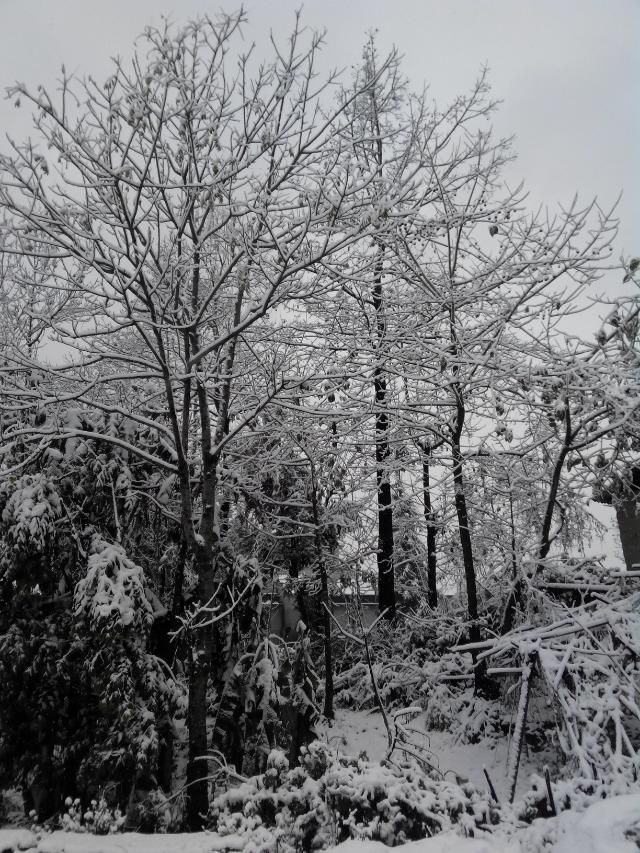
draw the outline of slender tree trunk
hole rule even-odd
[[[460,542],[464,566],[469,626],[469,641],[474,643],[482,640],[478,619],[477,583],[463,473],[463,459],[460,442],[466,414],[461,388],[458,383],[454,383],[453,388],[456,401],[456,413],[451,442],[453,467],[454,494]],[[483,695],[491,693],[491,685],[486,674],[486,662],[477,660],[477,651],[472,652],[474,667],[474,687],[477,694]]]
[[[327,719],[333,719],[334,715],[333,701],[334,695],[331,632],[331,618],[329,613],[330,603],[328,589],[328,579],[320,529],[320,521],[317,492],[317,486],[314,465],[311,461],[312,487],[312,507],[314,526],[314,537],[320,582],[322,609],[322,617],[324,641],[325,684],[324,707],[324,714]]]
[[[565,401],[564,410],[565,432],[564,441],[552,473],[551,483],[541,531],[536,573],[544,567],[544,562],[549,552],[552,543],[551,534],[551,526],[564,464],[571,447],[572,433],[570,411],[568,401]]]
[[[524,589],[522,580],[519,574],[517,561],[516,538],[515,524],[513,508],[513,497],[511,483],[509,480],[509,498],[511,541],[510,540],[511,555],[512,577],[513,584],[505,605],[499,633],[503,635],[509,632],[513,627],[515,620],[517,609],[521,606]]]
[[[438,603],[437,580],[436,526],[434,513],[432,508],[430,478],[430,469],[432,449],[431,445],[424,443],[422,447],[423,489],[423,507],[427,530],[427,595],[429,608],[435,609]]]
[[[473,643],[481,641],[480,633],[477,592],[477,583],[464,482],[461,441],[466,415],[466,410],[462,387],[458,380],[459,370],[458,358],[459,351],[455,321],[455,310],[453,302],[450,307],[450,317],[449,321],[451,341],[454,359],[452,369],[454,380],[452,387],[455,404],[455,415],[451,430],[451,443],[453,470],[454,496],[465,577],[469,630],[469,641]],[[476,650],[472,654],[474,666],[474,688],[476,693],[484,694],[491,692],[491,685],[487,678],[485,661],[478,662]]]
[[[387,385],[382,362],[381,352],[386,332],[386,323],[384,315],[382,273],[382,256],[385,248],[380,245],[372,296],[376,319],[377,348],[374,375],[374,385],[376,409],[376,431],[375,446],[378,514],[378,549],[377,554],[379,607],[381,611],[387,611],[386,618],[393,618],[396,606],[394,568],[394,538],[392,496],[389,466],[390,449],[388,440],[389,424],[387,404]]]
[[[181,533],[178,551],[178,556],[174,579],[171,611],[173,616],[183,615],[184,610],[184,580],[187,558],[187,543],[183,532]]]
[[[376,466],[378,517],[378,550],[377,554],[379,607],[381,611],[386,611],[386,618],[391,619],[395,616],[396,603],[395,584],[393,512],[389,465],[390,452],[388,439],[389,427],[387,400],[387,385],[384,370],[384,359],[383,354],[387,332],[383,288],[383,277],[385,245],[379,238],[376,242],[376,256],[372,297],[375,314],[376,346],[376,361],[374,373],[374,386],[376,410]],[[372,132],[375,140],[372,154],[376,164],[377,175],[381,182],[383,178],[383,147],[377,96],[375,88],[371,91],[371,106]],[[370,59],[375,63],[374,54]]]
[[[476,576],[466,500],[464,487],[462,455],[458,436],[454,436],[452,444],[453,473],[455,504],[458,523],[459,535],[464,567],[468,615],[470,622],[470,642],[477,642],[480,638],[478,622],[478,609]]]
[[[515,795],[522,750],[526,731],[531,682],[537,658],[537,652],[530,652],[523,664],[520,695],[514,730],[512,736],[512,743],[508,763],[509,803],[513,803]]]
[[[481,634],[478,620],[479,616],[478,611],[477,586],[472,544],[464,486],[463,469],[463,463],[459,439],[460,437],[456,430],[452,444],[454,491],[459,534],[464,566],[468,616],[470,625],[469,630],[469,641],[473,643],[481,641]],[[474,668],[474,687],[477,694],[484,695],[491,692],[486,672],[486,662],[477,660],[477,651],[472,653]]]

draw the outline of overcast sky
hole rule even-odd
[[[501,135],[514,135],[518,161],[511,169],[512,184],[525,179],[533,203],[569,203],[576,191],[585,201],[597,194],[603,206],[612,205],[620,191],[624,193],[618,209],[622,224],[614,255],[640,253],[640,0],[305,0],[303,19],[310,27],[327,29],[326,64],[347,69],[359,60],[368,31],[377,28],[380,47],[396,46],[404,57],[404,70],[416,91],[429,84],[432,97],[442,104],[470,87],[483,65],[488,64],[495,96],[504,102],[494,122]],[[204,13],[213,14],[222,6],[202,0],[0,0],[0,91],[18,79],[31,85],[53,83],[62,63],[78,74],[91,73],[99,80],[108,75],[110,55],[130,55],[134,39],[147,24],[159,24],[162,13],[179,23]],[[285,39],[301,0],[245,0],[249,21],[245,31],[246,42],[264,43],[270,29]],[[28,114],[0,99],[0,128],[18,139],[28,134]],[[610,274],[600,288],[610,296],[622,291],[621,274]],[[592,545],[594,551],[614,554],[620,547],[610,540]],[[229,12],[239,7],[235,1],[224,7]],[[612,523],[604,507],[597,511]]]
[[[482,66],[488,63],[494,94],[504,102],[494,122],[501,135],[514,135],[518,162],[510,169],[512,183],[524,178],[534,202],[568,203],[577,191],[586,200],[597,194],[604,207],[613,203],[621,190],[624,194],[618,209],[622,222],[615,253],[640,254],[640,0],[306,0],[302,18],[310,27],[327,29],[326,63],[346,68],[358,61],[368,30],[378,29],[381,48],[395,44],[404,56],[404,70],[416,90],[428,83],[433,97],[441,104],[470,87]],[[69,71],[107,76],[110,56],[130,54],[134,39],[148,23],[158,24],[163,13],[179,23],[203,13],[215,14],[220,4],[195,0],[0,0],[0,89],[19,79],[29,84],[52,83],[63,61]],[[284,38],[290,30],[298,0],[246,0],[249,23],[245,29],[245,40],[263,42],[270,29]],[[2,130],[20,138],[28,133],[28,115],[3,99],[0,104]],[[620,280],[617,275],[606,283],[609,290]],[[230,11],[238,7],[235,3],[223,7]]]

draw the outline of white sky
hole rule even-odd
[[[504,101],[494,124],[501,135],[515,135],[515,149],[520,157],[509,173],[513,184],[524,178],[534,203],[569,203],[577,190],[585,201],[596,195],[606,208],[624,191],[618,210],[622,222],[614,256],[640,254],[640,86],[640,0],[306,0],[302,18],[310,27],[327,28],[327,64],[347,68],[358,61],[368,30],[378,29],[381,49],[395,44],[405,57],[404,70],[416,90],[428,82],[432,96],[442,104],[471,85],[483,64],[488,64],[495,96]],[[133,41],[147,23],[159,23],[163,13],[179,23],[203,13],[215,14],[221,4],[202,0],[0,0],[0,92],[17,79],[30,84],[53,84],[63,61],[68,70],[106,78],[112,54],[129,55]],[[270,30],[285,38],[301,0],[246,0],[249,23],[245,30],[245,40],[263,42]],[[0,128],[20,139],[28,134],[28,114],[0,99]],[[605,281],[608,294],[623,286],[617,272]]]

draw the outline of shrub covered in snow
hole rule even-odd
[[[470,785],[460,786],[450,782],[431,779],[414,766],[397,767],[391,764],[377,764],[336,754],[324,744],[316,741],[302,749],[301,765],[290,770],[285,756],[277,750],[270,754],[266,772],[215,798],[210,811],[210,826],[223,835],[239,835],[246,838],[249,851],[257,833],[270,836],[273,848],[285,852],[325,848],[350,838],[378,839],[391,846],[432,835],[455,826],[462,834],[473,835],[479,827],[491,825],[498,820],[497,812],[484,797]]]
[[[102,794],[98,800],[92,800],[88,808],[83,812],[80,799],[67,798],[65,802],[66,810],[62,816],[60,821],[62,829],[71,832],[86,832],[97,835],[113,834],[122,830],[125,820],[119,809],[110,807],[105,798]]]
[[[74,597],[74,608],[77,617],[83,618],[95,629],[102,633],[115,632],[119,633],[126,629],[137,632],[142,639],[152,622],[153,610],[145,594],[143,569],[130,559],[120,544],[107,542],[96,533],[92,538],[86,576],[77,584]]]
[[[37,584],[41,579],[42,565],[51,550],[56,533],[57,522],[62,513],[61,498],[53,481],[45,473],[35,473],[22,476],[16,480],[0,480],[0,588],[9,589],[11,585],[25,583]]]
[[[61,808],[64,794],[81,795],[85,805],[104,785],[112,785],[115,800],[125,803],[136,772],[155,773],[162,739],[161,724],[170,721],[184,695],[161,661],[146,650],[152,618],[143,569],[132,560],[121,545],[110,543],[89,525],[82,529],[73,523],[63,501],[61,479],[38,473],[0,482],[0,782],[21,786],[28,809],[33,806],[42,820]],[[75,584],[74,602],[70,590]]]

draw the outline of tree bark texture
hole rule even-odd
[[[427,596],[429,608],[435,609],[438,603],[437,578],[436,528],[434,512],[432,506],[430,480],[431,448],[428,444],[423,447],[423,507],[427,530]]]

